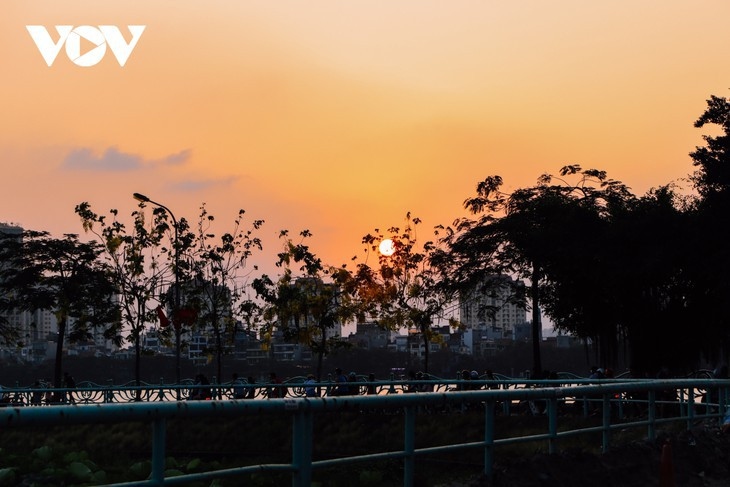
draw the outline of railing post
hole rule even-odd
[[[617,416],[619,420],[621,420],[625,419],[624,408],[624,398],[626,397],[626,393],[619,393],[616,395],[617,403]]]
[[[602,443],[602,452],[604,453],[608,452],[610,444],[610,438],[611,432],[610,428],[611,424],[611,412],[610,395],[604,392],[602,398],[602,418],[603,422]]]
[[[497,404],[492,400],[487,400],[485,406],[485,428],[484,451],[484,474],[487,479],[491,481],[493,474],[494,452],[494,428],[496,412],[495,409]]]
[[[655,426],[656,414],[656,391],[652,390],[648,390],[648,403],[647,407],[648,421],[648,437],[649,441],[655,441],[656,437],[656,430]]]
[[[694,394],[695,390],[693,387],[689,387],[687,393],[687,428],[689,431],[692,427],[692,423],[694,416],[694,408],[695,404],[694,399]]]
[[[558,411],[557,403],[558,405],[557,398],[553,397],[547,401],[547,409],[549,424],[549,428],[548,453],[551,455],[557,453],[557,409]]]
[[[153,421],[152,426],[153,430],[152,459],[152,464],[150,480],[157,485],[162,485],[164,481],[165,463],[166,424],[164,417]]]
[[[404,429],[405,433],[404,442],[404,487],[414,487],[414,478],[415,462],[414,458],[415,444],[415,419],[416,415],[414,407],[410,406],[406,406],[404,409]]]
[[[307,487],[311,485],[312,463],[313,421],[312,411],[299,411],[293,415],[292,444],[292,462],[295,470],[292,476],[292,487]]]

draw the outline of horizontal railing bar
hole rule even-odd
[[[290,464],[262,464],[257,465],[224,469],[214,471],[194,473],[176,477],[169,477],[165,478],[165,485],[184,485],[196,481],[217,479],[218,478],[239,476],[251,473],[276,472],[281,472],[290,473],[296,469]],[[158,484],[152,480],[144,480],[146,481],[120,483],[116,484],[107,484],[107,487],[115,487],[154,486]]]
[[[327,397],[270,399],[265,401],[229,400],[112,403],[104,404],[64,405],[40,408],[8,407],[0,408],[0,425],[10,427],[23,424],[27,421],[42,424],[78,422],[97,422],[127,420],[148,420],[164,417],[206,416],[212,409],[218,414],[239,414],[300,410],[304,409],[313,411],[338,410],[349,408],[367,409],[388,404],[392,407],[412,405],[443,405],[465,402],[550,399],[575,398],[592,395],[596,396],[621,392],[704,387],[728,387],[730,380],[703,379],[699,380],[669,379],[615,384],[551,388],[434,392],[388,395],[360,395]]]

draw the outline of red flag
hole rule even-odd
[[[158,318],[160,322],[161,327],[167,327],[170,323],[169,319],[166,317],[160,305],[156,309]]]
[[[174,315],[173,318],[175,328],[178,329],[183,325],[190,327],[196,320],[198,316],[197,310],[191,307],[185,307],[177,310]]]

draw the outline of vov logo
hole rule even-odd
[[[131,36],[131,41],[127,43],[119,28],[111,25],[101,25],[97,27],[85,25],[75,27],[70,25],[60,25],[54,26],[58,35],[58,40],[54,41],[46,28],[40,25],[26,25],[27,29],[48,66],[52,66],[64,44],[66,54],[71,61],[78,66],[89,67],[98,64],[104,57],[108,46],[121,66],[124,66],[140,38],[146,27],[142,25],[131,25],[127,26]],[[81,54],[82,39],[95,46]]]

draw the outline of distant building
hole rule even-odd
[[[425,353],[426,347],[421,333],[410,329],[408,335],[397,335],[395,338],[395,351],[400,352],[406,352],[412,356],[421,359],[425,358]],[[445,347],[445,344],[441,343],[438,341],[433,341],[429,343],[429,353],[435,353]]]
[[[17,342],[7,347],[13,354],[17,353],[22,361],[29,362],[38,362],[55,357],[56,349],[55,345],[58,332],[58,324],[54,310],[43,309],[30,311],[18,310],[5,312],[1,315],[7,320],[7,326],[16,329],[18,338]],[[73,355],[107,355],[116,349],[112,341],[104,337],[102,328],[91,328],[91,340],[74,344],[70,343],[68,335],[64,344],[64,352]],[[19,226],[0,222],[0,233],[22,239],[24,229]],[[73,319],[69,319],[69,327],[73,327]]]
[[[2,316],[7,322],[8,327],[17,331],[17,341],[13,344],[8,344],[8,351],[14,354],[18,354],[20,359],[25,362],[39,362],[55,356],[55,341],[58,330],[55,314],[50,310],[38,310],[32,311],[15,310],[2,312]],[[21,241],[24,229],[16,225],[4,223],[0,223],[0,233],[16,238]]]
[[[376,323],[371,322],[359,323],[356,326],[356,332],[348,337],[348,341],[355,347],[367,350],[378,349],[382,349],[386,348],[390,339],[395,333],[385,329]]]
[[[524,294],[524,282],[514,280],[509,276],[501,275],[486,278],[479,285],[460,296],[460,322],[464,326],[463,343],[465,350],[469,353],[476,356],[485,356],[492,355],[494,350],[498,348],[496,344],[503,340],[519,340],[521,330],[527,322],[527,312],[521,298]]]

